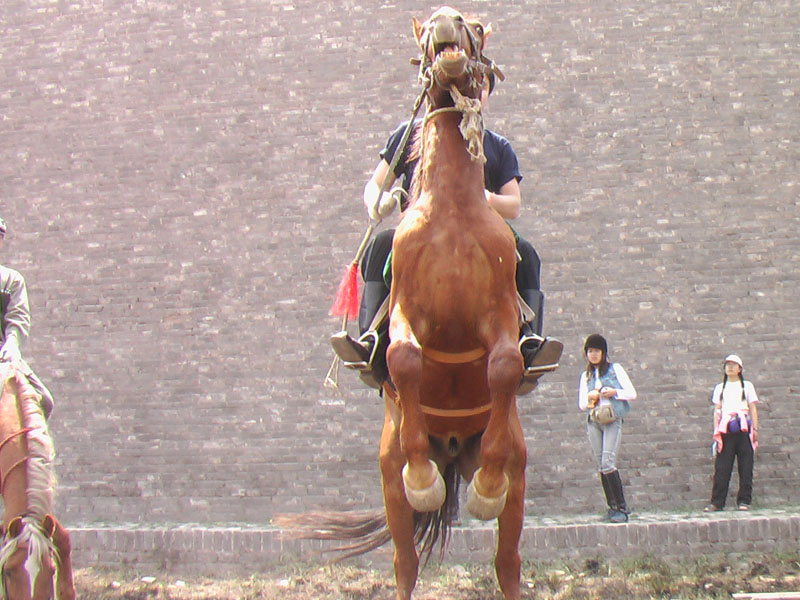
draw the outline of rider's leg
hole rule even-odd
[[[517,265],[516,280],[519,294],[528,306],[534,311],[535,315],[532,320],[524,322],[521,327],[519,347],[524,359],[527,374],[540,373],[547,369],[551,370],[556,367],[564,346],[556,339],[542,337],[544,295],[540,289],[540,281],[541,261],[534,247],[526,240],[519,238],[517,242],[517,250],[522,260]]]
[[[384,301],[389,294],[389,290],[383,278],[383,272],[392,244],[394,230],[384,230],[376,235],[368,247],[362,260],[361,267],[362,276],[365,282],[359,310],[359,328],[360,336],[356,341],[344,332],[340,332],[331,337],[331,343],[336,353],[346,364],[361,371],[363,381],[377,388],[386,376],[385,355],[385,347],[388,343],[385,323],[376,325],[375,329],[370,329],[371,324]]]

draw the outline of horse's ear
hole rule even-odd
[[[47,513],[42,520],[42,528],[45,534],[49,539],[53,538],[57,528],[57,523],[55,517]]]
[[[491,22],[485,26],[482,27],[483,32],[482,39],[482,51],[486,50],[488,39],[493,30]]]
[[[71,557],[71,540],[68,532],[53,515],[47,514],[43,521],[43,526],[47,532],[52,531],[49,535],[56,549],[57,557],[59,565],[57,581],[57,593],[56,597],[60,600],[75,600],[76,596],[74,586]]]
[[[412,17],[412,22],[414,33],[415,38],[419,46],[421,46],[421,38],[423,34],[424,26],[416,17]]]
[[[15,538],[21,533],[22,527],[22,517],[16,516],[8,525],[8,538]]]

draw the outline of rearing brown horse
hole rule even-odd
[[[423,24],[414,19],[414,31],[432,82],[428,95],[428,109],[419,139],[420,156],[412,192],[412,201],[394,235],[390,308],[390,343],[387,361],[397,400],[387,399],[380,458],[387,521],[394,543],[398,598],[409,598],[417,578],[418,558],[414,542],[414,513],[438,510],[445,501],[446,489],[441,473],[453,463],[469,484],[467,509],[480,520],[499,518],[499,537],[495,565],[499,583],[506,598],[518,598],[520,561],[518,550],[524,507],[526,448],[516,409],[515,394],[523,372],[523,361],[517,346],[520,318],[515,285],[516,254],[514,236],[506,223],[485,199],[479,95],[488,69],[483,53],[488,32],[477,22],[469,22],[454,9],[442,8]]]
[[[398,600],[409,600],[417,579],[419,564],[418,546],[428,555],[438,540],[444,548],[457,504],[460,476],[469,481],[467,509],[482,520],[498,518],[498,543],[494,569],[506,600],[519,599],[520,560],[518,546],[523,520],[527,453],[514,399],[523,373],[523,360],[518,349],[520,315],[515,282],[516,256],[514,237],[506,222],[489,206],[484,196],[483,131],[479,97],[493,63],[483,56],[488,29],[450,8],[441,8],[423,24],[414,18],[414,33],[421,51],[420,70],[427,89],[427,111],[417,145],[419,159],[409,207],[394,235],[390,308],[390,344],[386,356],[392,383],[384,384],[385,414],[380,453],[385,514],[316,513],[276,519],[300,537],[357,541],[341,550],[351,556],[364,553],[392,539]]]

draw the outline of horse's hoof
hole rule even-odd
[[[467,493],[467,510],[476,518],[480,520],[491,520],[496,518],[502,513],[506,502],[509,484],[508,476],[504,474],[504,483],[503,490],[499,496],[495,497],[487,497],[478,492],[476,488],[475,483],[482,469],[478,469],[470,482]]]
[[[402,473],[406,497],[413,509],[419,512],[432,512],[437,510],[443,505],[446,495],[445,483],[434,461],[429,460],[430,465],[436,474],[434,481],[428,488],[422,489],[415,489],[409,484],[408,473],[408,463],[404,467]]]

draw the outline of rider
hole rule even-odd
[[[385,352],[388,345],[388,319],[375,317],[388,295],[391,273],[386,264],[392,245],[394,229],[388,229],[377,234],[368,247],[361,262],[361,273],[365,282],[359,310],[359,339],[354,341],[346,332],[339,332],[330,338],[335,351],[348,367],[361,371],[361,378],[368,385],[379,389],[388,372],[385,360]],[[557,339],[542,337],[543,309],[544,296],[540,288],[540,259],[534,247],[514,231],[519,259],[516,276],[517,288],[521,297],[534,313],[534,318],[521,324],[519,347],[525,361],[526,371],[518,393],[526,393],[532,390],[541,375],[557,366],[563,346]],[[507,139],[485,128],[484,135],[484,152],[487,160],[484,167],[486,200],[504,219],[513,220],[519,215],[521,206],[520,175],[517,157]],[[394,131],[380,154],[381,159],[364,189],[364,202],[372,221],[378,221],[392,213],[396,203],[387,192],[378,199],[382,183],[389,170],[392,159],[408,122],[404,122]],[[387,184],[387,188],[398,179],[402,178],[403,195],[407,195],[418,159],[409,159],[409,146],[406,145],[399,161]],[[487,77],[488,84],[481,92],[481,105],[485,108],[495,83],[494,73]],[[416,121],[414,126],[419,128],[421,121]]]
[[[37,392],[41,397],[41,405],[45,418],[49,417],[54,405],[52,395],[21,356],[21,346],[28,338],[31,320],[29,304],[24,277],[17,271],[0,264],[0,361],[6,361],[14,363],[20,373],[24,374]],[[0,216],[0,251],[2,248],[7,229],[5,221]]]

